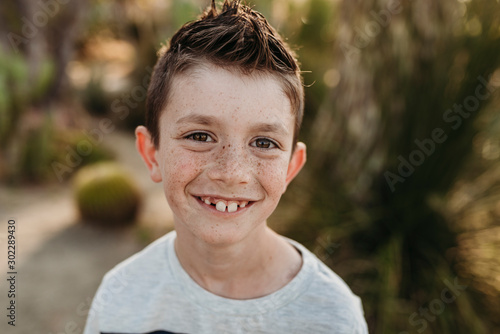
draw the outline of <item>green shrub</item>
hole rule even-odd
[[[105,226],[113,226],[133,223],[137,215],[141,200],[141,194],[131,175],[122,169],[117,163],[107,162],[86,166],[79,170],[75,176],[74,185],[76,201],[81,216],[85,222]]]
[[[87,136],[82,131],[72,130],[69,131],[65,130],[60,130],[54,134],[53,143],[54,154],[53,161],[58,161],[66,164],[67,157],[70,152],[79,152],[78,145],[83,143],[92,145],[90,153],[78,154],[81,162],[77,168],[96,163],[112,160],[115,158],[115,153],[107,147]]]

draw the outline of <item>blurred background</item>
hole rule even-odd
[[[349,284],[362,299],[370,333],[500,333],[500,4],[498,0],[253,0],[250,4],[265,15],[299,53],[306,87],[306,113],[300,139],[308,145],[309,163],[289,189],[269,223],[274,229],[306,245]],[[90,303],[104,272],[171,229],[171,215],[159,186],[151,182],[134,146],[133,128],[143,122],[145,94],[158,49],[184,23],[194,19],[210,2],[206,0],[9,0],[0,2],[0,235],[3,246],[7,241],[7,220],[16,219],[18,288],[16,328],[2,320],[2,333],[81,333]],[[6,281],[0,283],[2,305],[7,306]]]

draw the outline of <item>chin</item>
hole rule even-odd
[[[226,231],[218,231],[216,228],[212,231],[208,231],[200,233],[197,237],[204,242],[209,245],[214,246],[228,246],[236,244],[245,238],[240,233],[229,233]]]
[[[242,230],[240,225],[239,227],[234,225],[228,228],[228,226],[222,226],[223,224],[218,225],[207,226],[197,231],[193,231],[196,238],[202,241],[208,245],[221,247],[233,245],[239,243],[247,237],[253,232],[251,231]]]

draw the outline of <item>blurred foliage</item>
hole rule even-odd
[[[75,195],[77,206],[82,217],[85,222],[105,226],[114,226],[133,223],[137,215],[142,198],[140,191],[132,176],[123,169],[117,163],[103,163],[95,164],[82,168],[75,176],[74,183]]]
[[[95,76],[91,76],[91,78],[85,88],[82,92],[82,103],[86,110],[92,115],[98,116],[102,116],[106,115],[109,111],[110,102],[111,102],[109,98],[103,89],[101,79]]]
[[[50,84],[53,78],[54,65],[49,59],[42,59],[37,73],[35,77],[30,77],[28,63],[23,57],[10,52],[0,52],[0,121],[0,141],[1,147],[5,148],[17,125],[21,115],[29,105],[40,101],[47,92]]]
[[[25,141],[19,146],[20,152],[18,167],[13,173],[16,180],[21,174],[23,178],[29,181],[37,181],[47,178],[50,174],[50,160],[53,156],[51,135],[52,135],[51,125],[48,118],[40,129],[34,129],[27,133],[26,134]]]
[[[23,57],[9,52],[2,52],[0,58],[0,176],[15,178],[20,175],[24,178],[30,180],[42,178],[45,173],[43,170],[48,163],[49,154],[48,153],[50,126],[48,117],[42,121],[43,117],[34,116],[40,121],[35,125],[24,117],[29,106],[36,104],[43,99],[53,79],[54,65],[50,60],[42,59],[35,77],[29,75],[29,65]]]
[[[476,175],[477,161],[472,146],[480,133],[491,139],[490,146],[498,142],[498,92],[492,92],[490,97],[475,106],[471,97],[477,97],[477,87],[481,84],[480,94],[497,89],[500,61],[500,4],[496,1],[424,1],[414,2],[404,1],[391,13],[391,1],[346,1],[330,5],[330,11],[323,8],[326,2],[311,1],[309,15],[316,18],[315,24],[321,26],[317,12],[335,12],[335,40],[327,45],[334,60],[324,82],[317,81],[309,90],[310,94],[324,97],[317,111],[308,110],[310,121],[307,136],[310,160],[308,168],[286,200],[302,208],[287,234],[310,246],[362,296],[371,333],[423,332],[434,333],[495,333],[500,325],[495,315],[500,295],[499,273],[496,269],[500,237],[496,231],[499,220],[492,220],[487,228],[492,235],[488,247],[471,241],[478,237],[461,235],[456,223],[459,212],[449,213],[448,196],[457,196],[454,186],[468,174]],[[448,282],[454,282],[455,278],[468,288],[453,302],[432,314]],[[475,198],[491,198],[489,211],[494,210],[498,202],[498,179],[490,178],[491,186]],[[402,159],[415,162],[418,149],[423,157],[403,178],[398,171]],[[305,69],[317,56],[304,47],[300,52]],[[434,129],[443,129],[446,140],[429,144]],[[495,126],[479,126],[477,119],[487,114]],[[484,167],[492,171],[498,169],[498,155]],[[463,115],[447,110],[470,103]],[[417,145],[416,140],[428,143],[428,155]],[[315,29],[304,41],[315,40],[321,30]],[[395,183],[386,172],[400,177]],[[467,251],[462,248],[467,237]]]
[[[81,167],[98,162],[114,159],[114,153],[107,148],[99,145],[94,141],[80,132],[74,131],[64,131],[55,129],[50,118],[46,117],[43,126],[26,132],[22,140],[18,139],[12,147],[14,153],[11,161],[14,167],[10,171],[8,183],[12,185],[27,183],[38,183],[60,181],[68,179]]]
[[[278,211],[271,221],[280,231],[312,248],[321,259],[339,273],[362,299],[371,333],[494,333],[500,331],[500,276],[498,258],[500,246],[500,175],[498,161],[500,157],[500,88],[500,3],[496,0],[400,0],[256,0],[250,2],[284,35],[300,57],[306,88],[306,112],[300,138],[308,144],[309,159],[306,168],[289,188]],[[184,23],[194,19],[209,2],[204,0],[87,0],[61,5],[54,17],[15,52],[0,52],[0,180],[17,171],[17,179],[45,180],[48,163],[58,162],[67,167],[68,154],[78,150],[78,145],[87,139],[81,132],[83,124],[92,124],[92,119],[107,117],[119,128],[131,129],[142,122],[146,89],[159,47]],[[36,1],[0,2],[0,44],[6,50],[12,50],[12,45],[5,37],[9,31],[22,35],[23,24],[16,17],[28,17],[41,8]],[[468,287],[438,315],[422,315],[456,277]],[[426,154],[416,141],[428,143],[437,128],[447,137]],[[458,113],[454,106],[473,102],[479,83],[491,96]],[[81,156],[78,166],[107,157],[108,153],[95,143],[91,156]],[[423,151],[423,161],[416,166],[409,166],[419,155]],[[402,159],[411,170],[401,176]]]
[[[69,172],[61,174],[64,180],[69,179],[79,168],[101,162],[111,161],[115,159],[115,153],[109,148],[101,145],[92,138],[85,134],[79,131],[69,130],[71,131],[61,131],[54,133],[51,142],[51,149],[53,153],[50,161],[51,173],[57,175],[58,170],[55,164],[59,163],[67,167]]]

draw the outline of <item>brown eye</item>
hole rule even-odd
[[[208,136],[205,134],[201,133],[197,133],[193,135],[193,139],[197,141],[206,141]]]
[[[185,138],[190,139],[195,141],[206,142],[212,142],[213,140],[211,136],[206,133],[194,133],[190,135]]]
[[[264,138],[259,138],[252,143],[252,146],[254,146],[258,148],[267,149],[273,148],[277,146],[275,143],[268,139]]]

